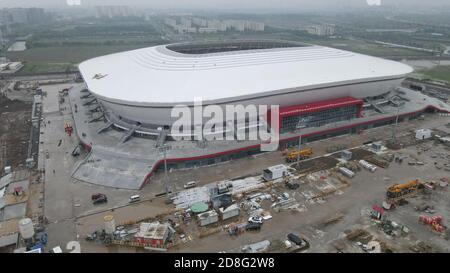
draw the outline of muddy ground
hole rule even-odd
[[[16,100],[12,100],[0,95],[0,170],[0,174],[3,174],[5,166],[12,166],[13,169],[24,165],[27,155],[29,137],[31,122],[31,112],[32,104]]]

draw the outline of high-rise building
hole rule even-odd
[[[192,20],[194,25],[198,26],[199,27],[207,27],[207,20],[202,18],[194,17]]]
[[[180,20],[180,24],[185,27],[190,28],[192,24],[191,19],[187,18],[181,18]]]
[[[27,9],[27,19],[28,23],[37,24],[46,22],[50,15],[45,13],[44,9],[38,8],[31,8]]]
[[[6,8],[1,10],[0,11],[0,23],[7,24],[39,24],[51,21],[51,15],[45,12],[45,10],[41,8]]]
[[[24,24],[28,23],[28,21],[27,10],[23,8],[11,8],[13,9],[9,9],[10,19],[11,17],[11,23],[15,23]]]
[[[333,24],[322,24],[320,25],[315,25],[311,26],[307,29],[308,33],[315,35],[322,36],[331,36],[335,34],[335,25]]]
[[[108,18],[127,17],[134,16],[136,15],[133,9],[127,6],[96,6],[95,9],[97,18]]]
[[[0,47],[2,47],[4,43],[3,32],[2,27],[4,26],[0,25]]]

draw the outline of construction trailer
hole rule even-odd
[[[263,170],[263,176],[264,180],[269,181],[281,178],[286,175],[287,175],[288,171],[288,167],[286,165],[282,164],[278,165],[275,165]]]
[[[141,244],[147,247],[151,247],[160,248],[165,246],[170,238],[171,234],[175,232],[174,231],[169,224],[161,224],[157,222],[151,223],[141,223],[140,226],[139,231],[136,233],[134,238],[136,243]]]
[[[233,204],[232,195],[231,193],[223,193],[225,194],[221,194],[211,197],[211,202],[214,208],[217,209],[221,207],[227,207]]]
[[[219,219],[217,212],[215,210],[211,210],[200,214],[198,214],[198,218],[199,224],[201,227],[209,225],[215,223],[217,223]]]
[[[352,156],[352,152],[348,150],[345,150],[341,152],[341,159],[348,161],[351,160]]]
[[[374,142],[371,144],[371,148],[374,150],[379,152],[380,151],[381,151],[383,146],[381,141],[376,141],[378,142]]]
[[[218,195],[219,194],[221,194],[229,192],[233,185],[229,182],[231,181],[225,180],[227,181],[222,181],[217,184]]]
[[[240,209],[238,205],[236,203],[225,208],[223,208],[223,207],[219,209],[219,213],[221,217],[222,221],[223,220],[229,219],[233,217],[239,216],[240,212]]]

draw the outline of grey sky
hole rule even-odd
[[[247,9],[253,8],[258,9],[291,9],[300,10],[303,8],[330,8],[348,6],[361,7],[367,5],[365,0],[81,0],[83,6],[108,5],[117,5],[144,6],[152,8],[201,8],[238,9],[240,8]],[[66,1],[72,0],[0,0],[0,7],[55,7],[63,7],[67,6]],[[400,6],[423,5],[435,6],[440,5],[450,5],[450,0],[381,0],[384,4],[388,5],[392,4]]]

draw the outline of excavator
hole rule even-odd
[[[416,194],[418,189],[419,189],[422,184],[417,179],[401,184],[395,184],[389,187],[386,194],[388,202],[389,201],[394,201],[394,202],[405,198],[412,195]]]
[[[282,153],[285,157],[287,162],[294,162],[298,160],[299,159],[301,160],[312,157],[313,151],[311,148],[305,148],[307,149],[297,150],[299,149],[291,150],[286,150]]]

